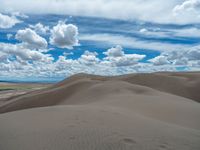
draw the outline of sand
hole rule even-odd
[[[17,83],[13,82],[0,82],[0,105],[1,105],[19,96],[30,93],[30,92],[34,91],[48,87],[52,85],[51,83],[25,83],[15,82]]]
[[[45,89],[37,90],[21,96],[11,99],[0,106],[0,144],[0,150],[81,150],[175,150],[199,150],[200,148],[200,89],[200,72],[176,73],[164,73],[144,74],[134,74],[115,77],[106,77],[82,74],[75,75],[63,81]]]

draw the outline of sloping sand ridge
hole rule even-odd
[[[81,74],[76,75],[69,78],[46,89],[38,90],[22,96],[17,97],[0,106],[0,144],[0,150],[9,150],[13,149],[18,150],[67,150],[135,150],[171,150],[200,150],[200,92],[200,73],[165,73],[143,74],[136,74],[113,77],[106,77]]]

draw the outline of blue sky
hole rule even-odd
[[[161,2],[157,0],[148,0],[144,1],[138,0],[133,1],[129,0],[106,1],[102,0],[87,1],[79,0],[72,1],[68,0],[65,1],[61,0],[28,1],[21,0],[17,3],[13,0],[0,0],[1,5],[0,8],[0,80],[47,81],[56,81],[80,72],[104,75],[116,75],[140,72],[175,71],[200,71],[200,0],[170,0],[166,2]],[[85,7],[81,7],[84,3]]]

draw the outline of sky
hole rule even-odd
[[[18,81],[58,81],[77,73],[85,73],[111,76],[132,73],[146,73],[164,71],[200,71],[200,0],[170,0],[166,1],[156,0],[41,0],[0,0],[0,80]]]

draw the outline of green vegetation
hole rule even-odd
[[[29,90],[39,88],[44,88],[48,86],[45,85],[40,85],[26,84],[28,85],[24,84],[0,84],[0,91],[15,90]]]

